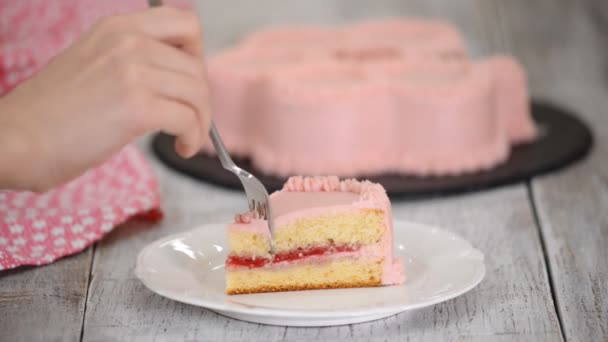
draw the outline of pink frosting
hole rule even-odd
[[[305,217],[312,217],[330,213],[354,212],[363,209],[370,209],[381,210],[385,212],[385,222],[386,231],[381,242],[376,245],[366,246],[355,252],[345,252],[339,254],[343,256],[348,255],[352,257],[384,257],[382,284],[395,284],[402,283],[404,279],[402,262],[393,258],[393,231],[390,200],[382,186],[368,181],[360,181],[352,179],[340,180],[336,176],[318,177],[302,177],[298,176],[288,179],[281,191],[276,192],[271,195],[271,203],[274,215],[274,222],[277,229],[294,220]],[[251,232],[270,236],[267,221],[254,218],[250,212],[242,215],[237,215],[233,224],[228,225],[228,232]]]
[[[248,222],[236,220],[235,222],[227,226],[228,232],[248,232],[257,234],[261,234],[265,235],[269,237],[270,235],[268,225],[266,220],[257,219],[253,219]],[[237,218],[241,218],[244,215],[250,217],[247,213],[241,215],[237,215]]]
[[[363,23],[343,28],[281,28],[255,33],[234,48],[219,54],[210,60],[209,71],[215,120],[230,151],[236,155],[248,156],[261,171],[282,176],[336,174],[344,177],[391,172],[424,175],[453,175],[492,168],[507,158],[512,144],[528,142],[536,138],[536,130],[530,116],[525,75],[520,65],[510,57],[499,57],[477,62],[469,60],[461,35],[450,24],[435,21],[390,19]]]
[[[293,176],[288,179],[282,190],[286,192],[349,192],[358,195],[357,199],[351,203],[358,208],[377,208],[383,210],[390,209],[390,202],[384,188],[379,184],[365,180],[361,181],[354,179],[349,179],[341,180],[336,176],[321,176],[313,177]]]
[[[526,75],[521,65],[511,58],[504,56],[496,56],[485,61],[485,67],[490,68],[495,77],[495,90],[499,96],[497,96],[497,106],[499,118],[506,129],[510,141],[515,144],[525,143],[533,141],[537,135],[537,130],[530,118],[530,111],[527,94],[528,92]]]

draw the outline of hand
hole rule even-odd
[[[43,191],[76,177],[87,169],[104,161],[134,139],[148,132],[160,130],[177,136],[175,150],[183,157],[190,157],[198,151],[207,137],[210,117],[205,67],[202,56],[202,42],[199,21],[194,13],[165,7],[160,7],[132,14],[103,18],[78,41],[55,58],[38,74],[24,82],[0,100],[0,155],[4,160],[0,161],[0,188],[21,189]]]

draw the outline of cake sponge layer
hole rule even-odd
[[[334,245],[338,246],[347,245],[361,245],[374,244],[379,242],[385,230],[384,219],[384,212],[380,210],[366,209],[352,212],[331,214],[324,214],[312,217],[300,218],[278,227],[275,234],[275,248],[278,253],[291,251],[300,248],[304,248],[314,246],[318,246],[322,247]]]
[[[253,232],[238,231],[228,233],[228,243],[231,255],[241,256],[269,258],[270,256],[270,242],[267,235]]]
[[[271,267],[267,267],[252,269],[226,269],[227,287],[226,291],[228,295],[254,293],[322,289],[382,286],[382,258],[342,258],[321,263],[315,262],[300,262],[287,266],[278,265]]]
[[[275,253],[286,253],[300,249],[337,246],[360,246],[378,243],[385,231],[384,214],[383,210],[367,209],[363,209],[356,211],[322,214],[315,216],[296,219],[277,227],[275,233]],[[271,257],[269,235],[258,231],[249,231],[239,229],[228,232],[228,239],[231,255],[247,257]]]

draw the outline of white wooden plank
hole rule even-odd
[[[502,14],[502,27],[510,42],[506,50],[517,54],[530,72],[532,92],[575,110],[590,123],[595,134],[595,148],[589,158],[582,163],[558,173],[533,180],[533,192],[549,261],[552,283],[566,340],[579,341],[608,341],[608,220],[605,212],[608,207],[608,116],[606,112],[608,88],[606,73],[608,69],[608,44],[605,38],[607,33],[608,4],[601,1],[586,0],[582,2],[558,1],[535,1],[495,2],[496,9]]]
[[[566,338],[573,341],[608,341],[608,247],[608,223],[606,212],[608,205],[608,175],[607,150],[595,150],[591,160],[566,172],[541,179],[534,182],[534,193],[546,243],[554,289],[556,293],[558,306]],[[599,141],[607,141],[604,136]]]
[[[0,341],[38,341],[42,340],[57,341],[72,341],[79,340],[81,333],[92,254],[91,247],[81,254],[63,259],[48,266],[31,268],[20,268],[0,273]]]
[[[582,163],[559,173],[535,180],[533,184],[534,195],[549,259],[554,289],[565,335],[568,340],[579,341],[595,341],[608,340],[608,248],[608,221],[606,213],[608,205],[608,117],[605,112],[608,107],[608,88],[592,82],[569,82],[568,86],[552,87],[552,96],[561,102],[584,113],[593,128],[595,135],[595,147],[588,159]]]

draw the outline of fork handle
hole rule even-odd
[[[216,152],[222,166],[227,170],[234,172],[235,165],[226,148],[213,121],[211,121],[210,128],[210,136]]]

